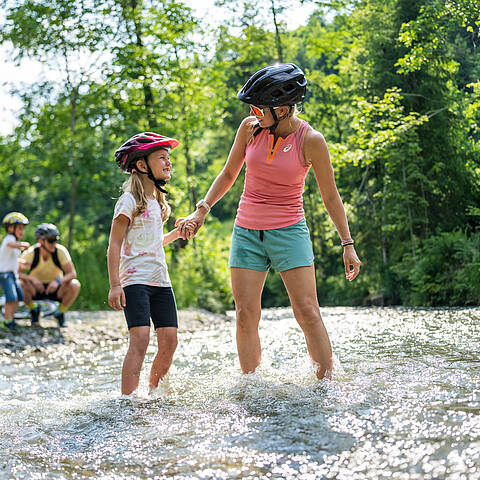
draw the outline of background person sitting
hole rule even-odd
[[[21,257],[25,263],[20,265],[20,279],[24,293],[24,303],[30,308],[32,325],[39,321],[40,309],[32,300],[47,299],[59,301],[61,305],[55,315],[60,327],[64,327],[65,321],[64,314],[78,296],[81,284],[76,278],[76,271],[67,248],[57,243],[60,236],[56,225],[43,223],[37,227],[35,234],[38,242],[23,253]],[[23,272],[29,270],[28,274]]]
[[[18,212],[11,212],[6,215],[3,220],[3,224],[7,233],[2,242],[0,248],[0,284],[3,290],[5,296],[4,321],[1,325],[7,329],[12,330],[16,330],[16,325],[13,317],[18,307],[18,303],[23,300],[23,293],[18,280],[18,272],[19,268],[18,259],[22,250],[27,249],[30,245],[29,243],[20,241],[24,233],[24,228],[29,222],[27,218],[22,214]]]

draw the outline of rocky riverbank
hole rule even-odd
[[[59,328],[55,320],[50,317],[40,319],[40,326],[31,327],[28,320],[17,320],[19,328],[17,332],[0,331],[0,355],[28,354],[34,352],[41,352],[54,345],[70,345],[73,349],[76,345],[85,348],[93,348],[112,342],[125,341],[128,334],[125,320],[122,312],[112,311],[99,311],[91,312],[69,311],[66,316],[67,321],[65,328]],[[200,309],[179,310],[179,332],[186,332],[201,329],[207,329],[215,327],[219,322],[232,321],[231,317],[224,315],[216,314]]]

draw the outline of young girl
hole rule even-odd
[[[156,332],[158,348],[151,370],[149,381],[150,393],[154,390],[169,370],[177,344],[177,314],[175,300],[167,268],[163,246],[181,237],[177,228],[163,236],[163,226],[170,213],[170,208],[165,198],[166,191],[162,188],[171,176],[170,150],[179,145],[177,140],[148,132],[134,135],[115,152],[116,162],[124,172],[132,174],[123,186],[124,192],[118,200],[115,207],[108,250],[108,266],[110,285],[108,300],[111,307],[117,310],[124,310],[130,336],[129,347],[122,367],[122,394],[129,395],[137,389],[142,365],[149,342],[151,317]]]
[[[18,307],[18,303],[24,299],[22,290],[18,280],[18,258],[21,252],[29,247],[29,243],[20,241],[23,236],[25,225],[28,225],[29,221],[22,213],[16,212],[11,212],[6,215],[2,221],[7,233],[2,242],[0,248],[0,286],[2,287],[6,300],[4,310],[4,322],[0,323],[1,326],[9,330],[16,330],[16,325],[13,317]]]

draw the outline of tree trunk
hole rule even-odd
[[[186,170],[191,197],[190,200],[190,211],[193,211],[198,201],[198,196],[194,174],[194,164],[191,154],[190,149],[189,136],[185,134],[184,139],[183,147],[185,152],[186,166]]]
[[[67,247],[69,251],[72,246],[74,231],[74,220],[76,207],[77,189],[77,184],[75,158],[70,158],[69,162],[70,172],[70,207],[69,216],[68,239]],[[72,88],[70,99],[70,133],[72,140],[74,139],[76,120],[76,106],[79,94],[79,85]],[[75,156],[75,150],[73,147],[72,151]]]
[[[413,224],[412,215],[409,198],[408,193],[408,188],[406,178],[405,162],[402,159],[402,174],[404,189],[406,197],[407,214],[408,216],[411,241],[412,256],[416,264],[416,248],[413,228]]]
[[[144,103],[148,124],[150,130],[155,130],[158,125],[155,114],[154,101],[154,95],[148,79],[147,71],[142,72],[144,79],[142,82],[144,97]],[[136,11],[138,4],[137,0],[131,0],[131,5],[133,12],[132,16],[135,28],[136,46],[143,48],[144,47],[143,40],[143,34],[140,22],[137,19]]]
[[[277,51],[278,61],[283,64],[283,52],[281,40],[281,36],[277,20],[275,4],[274,0],[271,0],[271,10],[272,12],[275,29],[275,35]]]

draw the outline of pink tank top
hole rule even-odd
[[[247,145],[245,155],[246,168],[244,189],[239,204],[235,222],[238,226],[249,229],[262,230],[268,230],[280,228],[295,224],[304,218],[303,195],[306,175],[311,165],[306,166],[302,151],[302,144],[308,123],[304,120],[299,129],[289,135],[284,139],[279,137],[274,146],[274,136],[269,134],[269,130],[262,130],[254,140]]]

